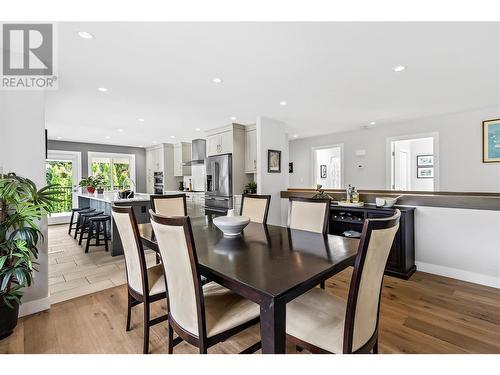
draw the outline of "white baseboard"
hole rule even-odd
[[[34,300],[35,301],[24,302],[20,305],[19,312],[19,317],[30,315],[38,312],[43,311],[50,309],[51,304],[50,301],[50,297],[45,297],[45,298]]]
[[[416,261],[417,270],[420,271],[435,274],[460,280],[478,284],[487,286],[491,287],[500,288],[500,277],[496,277],[472,272],[454,268],[432,264],[420,262]]]

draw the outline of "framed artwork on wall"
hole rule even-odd
[[[268,173],[281,173],[281,151],[277,150],[268,150]]]
[[[327,166],[325,165],[320,165],[320,178],[324,179],[327,178]]]
[[[483,163],[500,162],[500,119],[489,120],[483,121]]]
[[[432,167],[419,167],[421,168],[417,168],[417,178],[434,178],[434,168]]]
[[[417,155],[417,167],[428,167],[433,166],[434,162],[434,156],[432,155]]]

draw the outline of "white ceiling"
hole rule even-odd
[[[162,142],[188,141],[204,135],[194,128],[205,130],[230,123],[233,115],[241,123],[254,123],[257,115],[267,116],[287,122],[290,133],[301,137],[355,129],[374,120],[380,126],[403,120],[499,105],[500,26],[496,23],[111,23],[59,23],[58,31],[59,90],[47,93],[46,120],[50,139],[61,137],[65,140],[139,146]],[[76,34],[79,30],[94,34],[95,39],[82,39]],[[408,66],[406,71],[397,74],[391,69],[398,65]],[[223,78],[223,84],[213,84],[213,77]],[[97,87],[109,88],[107,93],[98,92]],[[286,101],[289,105],[281,106],[279,101]]]

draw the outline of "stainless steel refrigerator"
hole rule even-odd
[[[207,158],[206,167],[206,182],[205,205],[205,214],[218,215],[226,215],[228,209],[233,209],[233,197],[232,174],[232,154],[224,154],[226,155],[211,156]]]

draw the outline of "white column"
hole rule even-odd
[[[256,121],[257,137],[257,171],[256,175],[257,189],[258,194],[271,194],[271,201],[268,218],[268,223],[276,225],[286,225],[286,216],[282,215],[280,192],[287,189],[289,181],[288,164],[289,157],[288,140],[288,135],[286,132],[286,124],[283,122],[259,116]],[[281,173],[268,173],[268,150],[277,150],[281,151]]]

